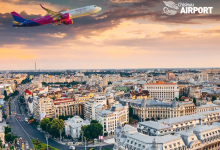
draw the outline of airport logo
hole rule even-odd
[[[164,13],[166,13],[168,15],[176,15],[178,11],[179,10],[180,10],[180,14],[197,14],[195,13],[202,14],[212,14],[213,7],[196,7],[195,8],[194,3],[186,3],[181,2],[177,4],[176,4],[172,1],[163,1],[166,6],[166,7],[163,8]]]

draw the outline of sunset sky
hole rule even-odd
[[[37,62],[37,69],[107,69],[130,68],[167,68],[220,67],[220,0],[174,0],[174,2],[192,2],[198,7],[213,7],[213,14],[202,15],[200,14],[178,14],[174,16],[168,16],[163,12],[164,4],[162,0],[0,0],[0,70],[25,70],[34,69],[34,63]],[[15,11],[26,19],[30,19],[46,15],[46,12],[38,5],[41,4],[47,8],[55,11],[59,11],[63,9],[72,9],[82,7],[89,5],[96,5],[102,7],[102,11],[97,14],[80,18],[73,19],[73,24],[68,26],[64,25],[56,26],[49,25],[29,28],[15,28],[11,27],[13,19],[10,12]]]

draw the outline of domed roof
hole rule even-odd
[[[141,102],[141,106],[144,107],[146,107],[147,101],[148,100],[143,99]]]
[[[176,98],[173,99],[175,100],[173,100],[171,105],[173,108],[178,106],[178,101],[177,103]]]

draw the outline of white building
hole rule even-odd
[[[117,102],[108,110],[104,109],[100,111],[99,110],[98,118],[98,122],[101,123],[104,129],[103,133],[107,133],[111,135],[115,134],[115,129],[117,125],[117,122],[120,122],[120,126],[121,125],[123,126],[124,124],[129,122],[128,118],[129,120],[128,114],[129,114],[128,110],[128,106],[127,104],[123,106],[123,105]]]
[[[101,105],[93,100],[88,100],[90,101],[86,101],[84,104],[84,117],[85,119],[90,121],[93,120],[97,120],[98,115],[99,111],[105,108],[103,105]]]
[[[144,89],[149,91],[150,97],[152,99],[162,99],[160,100],[167,99],[173,99],[177,97],[178,99],[179,97],[179,89],[177,84],[175,83],[165,83],[160,81],[159,83],[158,81],[155,83],[149,83],[145,84]]]
[[[107,105],[107,103],[106,96],[94,96],[94,101],[99,104],[103,105]]]
[[[90,121],[88,120],[84,120],[78,116],[74,116],[73,118],[67,118],[69,119],[65,121],[65,135],[70,136],[75,139],[75,138],[79,138],[80,136],[81,131],[81,127],[85,125],[90,125]]]
[[[161,135],[154,136],[148,135],[144,133],[137,132],[137,129],[129,125],[127,125],[124,127],[118,126],[116,129],[116,141],[113,150],[198,150],[200,149],[207,150],[209,149],[218,150],[220,146],[220,123],[216,122],[215,122],[211,125],[197,125],[194,127],[189,131],[183,131],[175,132],[172,134],[168,134],[160,136]],[[150,126],[153,125],[152,123]]]

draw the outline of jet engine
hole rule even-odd
[[[62,19],[60,20],[66,20],[71,18],[69,13],[64,14],[62,15]]]
[[[67,25],[73,24],[73,20],[71,19],[64,21],[64,24]]]

